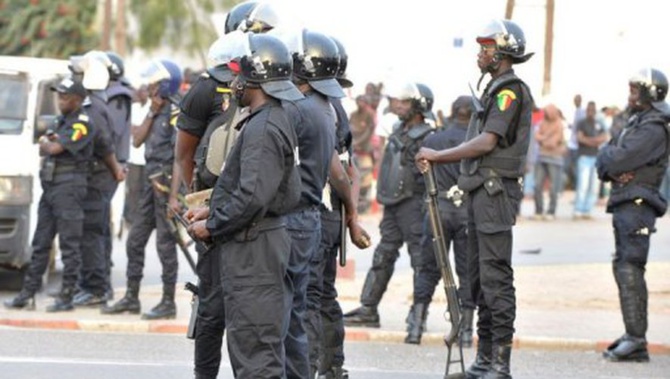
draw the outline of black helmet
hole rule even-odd
[[[388,96],[399,100],[410,100],[412,104],[412,108],[413,114],[422,114],[424,118],[428,119],[435,120],[435,116],[432,111],[434,100],[434,96],[432,91],[426,84],[409,82],[393,89],[388,94]]]
[[[263,2],[253,1],[249,1],[238,4],[231,9],[226,18],[224,30],[224,35],[239,29],[244,32],[262,33],[272,29],[277,26],[279,19],[278,15],[274,8],[269,4]]]
[[[340,57],[336,43],[330,38],[323,34],[303,29],[301,34],[296,40],[290,41],[297,44],[297,46],[291,46],[291,43],[288,44],[293,56],[293,74],[297,78],[308,82],[313,89],[327,96],[336,97],[340,98],[345,96],[341,86],[335,79],[338,72]]]
[[[248,34],[248,50],[239,58],[240,68],[240,75],[245,82],[259,85],[267,95],[280,99],[293,101],[304,97],[291,81],[292,67],[292,59],[287,47],[277,38],[269,35],[261,34]]]
[[[346,76],[346,70],[348,63],[348,56],[344,47],[338,39],[331,37],[332,41],[336,44],[338,49],[338,53],[340,57],[338,71],[337,69],[336,79],[342,88],[352,88],[353,84]]]
[[[534,53],[525,54],[526,40],[523,30],[514,22],[510,20],[502,19],[504,20],[494,20],[490,21],[476,39],[479,44],[492,41],[495,43],[497,53],[511,57],[513,63],[522,63],[527,61]]]
[[[651,68],[644,68],[633,75],[629,80],[629,84],[637,86],[640,88],[640,100],[643,102],[647,102],[651,104],[658,102],[662,102],[665,100],[668,90],[668,80],[664,73],[657,69]]]
[[[124,64],[122,58],[116,53],[112,51],[107,51],[106,54],[111,62],[111,64],[108,68],[110,75],[110,80],[117,80],[124,76]]]

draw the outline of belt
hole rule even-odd
[[[254,222],[249,226],[236,233],[233,237],[234,240],[238,242],[242,242],[255,240],[261,232],[280,228],[285,226],[285,222],[283,217],[268,217]]]
[[[77,165],[65,164],[56,164],[54,170],[54,175],[59,175],[69,173],[79,173],[86,174],[86,170],[81,170]]]

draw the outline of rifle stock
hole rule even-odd
[[[458,358],[454,360],[451,359],[452,349],[454,343],[459,341],[459,336],[461,319],[459,302],[456,285],[445,242],[438,204],[438,191],[435,176],[431,165],[424,174],[426,182],[426,188],[428,195],[427,199],[430,224],[433,236],[434,251],[443,281],[445,291],[448,303],[448,311],[450,318],[451,328],[444,338],[446,344],[448,349],[445,377],[452,379],[464,377],[465,371],[462,350],[462,345],[458,343],[460,353]],[[449,374],[451,363],[460,362],[461,373],[455,374]]]

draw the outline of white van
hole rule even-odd
[[[30,244],[37,218],[37,206],[41,193],[39,178],[39,168],[40,160],[38,151],[37,138],[42,135],[58,113],[56,94],[49,89],[52,84],[69,73],[68,61],[42,58],[16,57],[0,56],[0,269],[18,270],[22,271],[30,261],[31,253]],[[18,286],[0,278],[0,290]]]

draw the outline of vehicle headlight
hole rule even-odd
[[[30,204],[32,201],[32,177],[28,176],[2,176],[0,179],[0,203],[15,205],[19,205]]]

